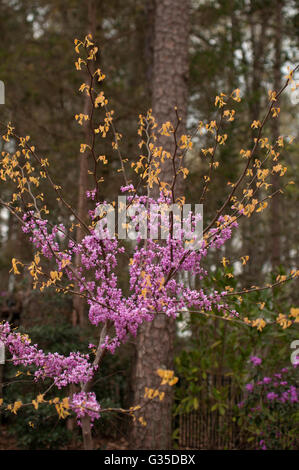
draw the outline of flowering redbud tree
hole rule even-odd
[[[10,200],[0,199],[1,205],[17,218],[34,249],[34,259],[28,266],[14,258],[11,263],[14,275],[27,268],[33,279],[33,288],[41,290],[52,288],[58,293],[81,297],[87,303],[89,321],[99,333],[99,340],[93,356],[71,351],[67,357],[57,353],[46,353],[6,322],[0,323],[0,339],[4,345],[13,364],[34,367],[34,381],[45,382],[45,391],[29,403],[18,402],[0,405],[16,413],[21,406],[32,406],[37,409],[42,404],[54,405],[62,419],[74,412],[83,430],[85,448],[91,448],[91,426],[107,409],[102,409],[92,388],[93,377],[101,372],[101,365],[105,352],[114,353],[131,335],[135,336],[142,322],[149,322],[159,313],[174,318],[181,312],[191,311],[199,314],[215,315],[227,321],[241,322],[251,328],[263,329],[267,323],[262,317],[251,321],[240,316],[231,302],[247,291],[260,289],[256,287],[235,292],[229,289],[204,291],[190,288],[183,279],[182,273],[190,273],[200,280],[210,274],[201,266],[210,249],[219,250],[238,228],[240,219],[264,210],[273,194],[267,181],[273,173],[283,176],[286,170],[279,161],[279,150],[285,144],[282,136],[272,145],[262,132],[269,118],[277,119],[279,113],[278,100],[284,89],[292,82],[293,72],[290,72],[281,90],[270,91],[268,108],[262,121],[254,121],[250,126],[257,131],[251,148],[239,150],[244,165],[240,176],[231,186],[229,195],[204,229],[200,240],[191,239],[196,223],[202,221],[201,216],[186,215],[190,223],[184,225],[170,213],[168,235],[162,240],[140,234],[140,219],[136,213],[130,221],[117,228],[131,232],[135,229],[136,235],[133,242],[125,244],[116,233],[111,234],[103,222],[103,201],[99,200],[99,188],[102,183],[101,166],[107,163],[106,156],[96,154],[96,141],[111,135],[113,148],[118,155],[125,182],[118,192],[125,197],[126,211],[137,205],[148,221],[146,235],[158,228],[150,218],[150,208],[154,203],[164,208],[176,203],[180,208],[186,201],[175,196],[175,184],[178,177],[187,178],[188,170],[184,165],[184,155],[192,148],[194,136],[208,134],[214,140],[213,147],[201,149],[205,159],[209,159],[209,174],[204,177],[201,203],[204,199],[215,170],[219,164],[216,158],[217,147],[225,144],[228,136],[222,132],[223,123],[233,122],[236,113],[232,106],[241,100],[239,88],[229,96],[222,92],[215,100],[217,119],[207,123],[200,122],[192,135],[184,134],[178,139],[179,109],[176,123],[164,122],[160,129],[150,111],[139,119],[139,147],[146,150],[137,161],[131,162],[132,179],[128,178],[127,162],[123,159],[120,150],[121,135],[116,131],[113,112],[103,91],[98,89],[105,77],[101,70],[91,66],[96,60],[98,50],[89,34],[83,41],[75,40],[75,50],[79,57],[75,64],[78,71],[83,70],[89,77],[88,83],[83,83],[79,89],[90,101],[90,114],[81,113],[75,116],[79,125],[89,126],[91,133],[90,141],[81,144],[81,153],[88,152],[93,165],[92,175],[95,185],[88,190],[86,196],[92,206],[87,224],[66,200],[62,188],[56,184],[49,168],[49,160],[41,157],[28,137],[19,137],[11,123],[7,125],[3,138],[6,145],[1,155],[0,176],[3,183],[13,184],[15,189]],[[45,197],[40,191],[40,185],[46,183],[56,194],[56,198],[69,212],[74,222],[70,230],[62,223],[51,223]],[[128,258],[128,277],[129,295],[123,292],[118,279],[118,259],[126,254]],[[174,139],[175,149],[173,155],[156,145],[157,134]],[[172,161],[173,184],[160,181],[161,168],[166,160]],[[175,384],[177,380],[171,371],[160,369],[161,387]],[[299,271],[293,270],[286,276],[277,278],[276,283],[265,287],[270,288],[298,277]],[[282,315],[275,321],[282,327],[290,326],[299,319]],[[149,399],[163,399],[163,390],[147,391]],[[78,225],[85,234],[79,243],[72,234]],[[65,399],[59,399],[53,395],[55,388],[66,390]],[[129,410],[117,410],[133,415],[138,408],[138,404]],[[98,113],[104,113],[102,120],[96,122]],[[18,148],[10,152],[10,141]],[[70,394],[70,385],[76,386],[76,391]],[[258,151],[264,155],[261,161],[257,156]],[[245,255],[242,259],[243,265],[249,260]],[[163,229],[161,220],[158,224],[159,230]],[[140,425],[146,425],[140,416]]]

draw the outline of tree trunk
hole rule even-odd
[[[88,208],[87,203],[86,192],[88,188],[88,151],[84,153],[80,153],[79,176],[78,190],[77,213],[80,219],[81,220],[85,221],[86,219]],[[74,325],[78,324],[83,327],[86,322],[84,311],[85,300],[77,295],[75,295],[73,299],[73,317],[72,321]],[[91,34],[94,38],[96,31],[96,4],[95,0],[86,0],[86,4],[88,13],[88,23],[87,34]],[[86,95],[84,106],[84,114],[90,115],[91,111],[91,102],[90,97]],[[90,138],[90,134],[89,121],[85,121],[84,126],[84,132],[85,142],[89,142]],[[76,239],[77,243],[80,243],[84,235],[83,227],[79,226],[76,232]],[[75,263],[76,268],[80,265],[80,256],[76,256]],[[94,67],[94,63],[92,60],[90,63],[91,72]]]
[[[152,93],[153,113],[158,123],[158,129],[163,122],[170,121],[175,124],[176,120],[175,107],[177,107],[181,122],[179,130],[183,134],[186,123],[188,90],[187,85],[188,72],[189,0],[158,0],[156,4],[155,17],[153,74]],[[145,387],[157,389],[161,380],[155,372],[160,368],[173,369],[174,340],[175,336],[175,320],[169,318],[164,315],[157,315],[153,322],[142,324],[137,338],[136,353],[136,366],[134,382],[134,404],[143,406],[145,402],[144,395]],[[146,422],[146,426],[141,426],[137,419],[133,426],[131,436],[131,447],[135,449],[171,449],[172,399],[172,390],[169,386],[163,401],[156,399],[149,402],[140,410],[140,414]],[[173,176],[171,161],[167,160],[162,168],[160,176],[162,181],[170,182]],[[169,139],[159,137],[155,145],[162,145],[168,151],[173,153],[174,145]],[[181,181],[177,186],[176,195],[181,192]]]
[[[87,203],[86,192],[88,188],[88,158],[87,153],[81,154],[80,155],[79,181],[78,194],[78,199],[77,212],[80,220],[86,220],[88,206]],[[77,295],[75,295],[73,299],[73,323],[75,326],[78,322],[81,327],[85,325],[86,321],[84,313],[85,300]],[[94,40],[96,32],[96,0],[86,0],[86,4],[88,13],[88,23],[87,34],[91,34]],[[93,450],[93,442],[91,430],[91,425],[89,416],[82,417],[82,433],[84,450]],[[91,101],[89,96],[86,95],[84,107],[84,114],[91,115]],[[82,227],[78,227],[76,234],[76,241],[80,243],[84,235]],[[90,136],[89,121],[86,121],[85,126],[85,142],[89,142]],[[80,264],[80,257],[78,255],[74,263],[77,268]],[[91,60],[90,67],[93,73],[94,62]]]
[[[263,87],[263,77],[265,70],[265,65],[263,58],[267,51],[269,22],[271,17],[271,13],[267,4],[259,6],[252,0],[250,3],[250,8],[248,20],[250,27],[250,37],[252,56],[252,64],[250,74],[249,88],[247,92],[249,107],[249,116],[250,122],[261,119],[261,112],[264,106],[263,99],[264,92]],[[267,240],[263,221],[258,224],[253,223],[252,218],[245,218],[242,228],[242,233],[244,248],[243,255],[249,255],[250,261],[244,267],[244,272],[243,281],[246,286],[259,283],[261,278],[261,266],[265,264],[268,255],[266,246]],[[251,136],[252,142],[256,135],[254,128],[251,132]],[[254,191],[257,189],[255,180],[251,187]],[[254,174],[258,171],[253,167]],[[253,240],[259,240],[258,244]]]
[[[84,416],[81,421],[82,426],[83,446],[84,450],[93,450],[94,448],[93,444],[93,440],[91,432],[91,424],[89,416]]]
[[[270,244],[271,248],[271,262],[272,270],[276,268],[281,262],[281,229],[282,225],[281,216],[282,218],[280,196],[278,195],[272,199],[270,216],[271,242]],[[274,75],[274,90],[278,92],[281,85],[281,72],[282,26],[282,16],[283,0],[276,0],[275,5],[275,29],[274,46],[275,56],[273,69]],[[272,133],[273,145],[279,136],[279,124],[278,117],[272,119]],[[276,172],[271,178],[272,190],[273,193],[280,188],[280,178]]]

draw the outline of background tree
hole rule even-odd
[[[153,47],[153,73],[152,92],[153,114],[159,126],[168,121],[175,123],[178,120],[176,114],[180,117],[179,133],[184,133],[186,127],[188,94],[188,72],[189,4],[188,0],[162,0],[155,3],[155,15]],[[175,321],[159,313],[153,322],[146,323],[142,326],[138,335],[136,347],[136,368],[133,380],[134,388],[134,402],[143,405],[145,387],[157,388],[159,381],[156,372],[159,368],[173,369],[173,361],[175,334]],[[172,417],[172,395],[170,391],[163,403],[157,401],[149,403],[142,412],[145,420],[148,424],[141,430],[135,426],[132,433],[132,447],[138,449],[168,449],[171,445]],[[166,160],[161,169],[160,181],[167,182],[171,188],[173,182],[174,172],[171,160]],[[175,147],[175,142],[170,142],[162,136],[157,141],[158,146],[162,145],[165,150],[173,154]],[[175,192],[177,196],[182,195],[182,178],[176,183]],[[175,165],[179,164],[175,158]]]

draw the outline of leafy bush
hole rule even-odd
[[[262,377],[261,368],[258,363],[252,374],[252,379],[246,386],[246,395],[243,401],[239,403],[240,414],[239,423],[250,435],[248,441],[257,441],[259,449],[294,449],[298,448],[298,422],[299,418],[298,399],[298,388],[296,385],[296,367],[283,368],[271,376]]]

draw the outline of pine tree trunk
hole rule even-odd
[[[80,153],[79,173],[77,213],[80,219],[80,220],[86,221],[88,208],[87,203],[86,192],[88,188],[88,152],[84,153]],[[83,327],[86,322],[84,311],[85,300],[77,295],[75,295],[73,299],[73,317],[72,321],[74,325],[78,324]],[[96,31],[96,4],[95,0],[86,0],[85,2],[87,7],[88,17],[88,23],[87,34],[91,34],[94,38]],[[84,106],[84,114],[90,115],[91,111],[91,102],[90,97],[86,95]],[[84,125],[84,134],[85,142],[89,142],[90,136],[89,121],[86,121]],[[82,227],[78,226],[76,233],[76,239],[77,243],[80,243],[84,235],[84,231]],[[80,256],[76,256],[75,263],[76,267],[80,265]],[[94,64],[91,60],[90,66],[92,71]]]
[[[86,220],[87,214],[87,203],[86,192],[88,188],[88,159],[87,154],[80,154],[79,180],[78,195],[78,203],[77,210],[80,220]],[[75,295],[73,301],[74,312],[73,313],[73,324],[79,323],[80,326],[84,326],[86,322],[84,311],[85,300],[80,297]],[[96,0],[86,0],[86,3],[88,15],[88,23],[87,34],[91,34],[93,38],[95,38],[96,30]],[[89,416],[84,416],[81,421],[82,423],[82,433],[84,450],[93,450],[93,442],[91,430],[91,425]],[[91,101],[89,96],[86,95],[84,107],[84,114],[91,115]],[[84,235],[83,229],[78,226],[76,236],[76,241],[80,243]],[[85,128],[85,142],[89,142],[90,136],[89,121],[86,121]],[[80,261],[80,257],[77,257],[74,264],[79,267]],[[93,71],[93,61],[90,65],[92,73]]]
[[[272,199],[271,204],[271,244],[270,242],[271,250],[271,264],[273,270],[281,263],[281,230],[282,224],[281,217],[282,219],[280,196],[279,194]],[[281,68],[282,24],[282,16],[283,0],[276,0],[275,5],[275,29],[274,46],[275,56],[273,69],[274,75],[274,90],[278,92],[281,86]],[[279,136],[279,124],[278,117],[272,119],[272,133],[273,145]],[[271,180],[272,188],[272,192],[274,192],[280,188],[280,178],[278,174],[274,174]]]
[[[181,118],[180,133],[184,132],[186,123],[188,91],[187,84],[188,72],[189,0],[157,0],[156,4],[155,17],[153,79],[152,90],[153,113],[158,123],[158,128],[163,122],[170,121],[175,125],[176,119],[174,109],[176,105]],[[173,369],[174,340],[175,336],[175,321],[161,314],[152,321],[141,326],[137,339],[136,352],[136,366],[134,382],[134,405],[144,405],[144,395],[145,387],[158,388],[161,380],[156,373],[158,368]],[[131,434],[131,448],[136,449],[171,449],[172,402],[173,404],[172,390],[169,386],[163,402],[156,399],[149,402],[140,412],[139,416],[142,416],[147,424],[143,427],[136,419]],[[167,160],[161,172],[161,181],[171,182],[173,176],[171,161]],[[173,152],[174,148],[173,144],[169,139],[159,138],[155,145],[163,145],[167,151]],[[176,188],[176,195],[182,192],[181,181]]]
[[[263,100],[263,76],[265,72],[265,65],[263,58],[267,49],[267,36],[269,28],[270,14],[267,4],[263,4],[259,7],[254,0],[250,1],[250,8],[248,21],[250,26],[250,38],[252,54],[252,63],[251,70],[249,74],[250,78],[248,85],[247,93],[249,105],[249,116],[250,122],[261,119],[261,116],[264,105]],[[266,246],[267,240],[265,233],[265,229],[262,221],[259,224],[253,223],[252,218],[245,218],[242,228],[242,233],[244,250],[243,253],[249,256],[250,260],[244,267],[244,272],[243,281],[246,286],[260,283],[261,271],[260,267],[265,263],[268,255]],[[256,135],[254,128],[251,133],[251,138],[252,142]],[[251,186],[254,191],[257,189],[255,180]],[[253,240],[259,240],[259,243],[254,243]],[[257,169],[253,169],[254,175]]]

